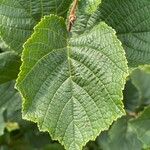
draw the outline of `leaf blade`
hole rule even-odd
[[[59,140],[61,144],[65,145],[65,148],[70,150],[75,149],[80,149],[91,139],[95,139],[98,134],[103,130],[107,129],[112,122],[123,115],[124,113],[123,105],[121,101],[122,97],[122,91],[127,74],[127,64],[121,44],[116,37],[113,29],[109,27],[103,22],[93,28],[82,35],[69,38],[65,26],[63,19],[53,15],[45,17],[36,27],[34,33],[24,46],[25,48],[23,52],[23,64],[21,68],[21,72],[17,81],[17,87],[24,99],[23,102],[23,116],[24,118],[38,123],[40,130],[49,132],[53,139]],[[52,38],[52,49],[47,49],[47,47],[41,48],[38,44],[39,36],[42,43],[49,42],[45,45],[51,45],[49,40],[45,39],[45,35]],[[36,54],[38,57],[35,56],[35,60],[29,59],[35,52],[31,44],[36,44]],[[41,50],[46,52],[43,56],[39,53]],[[118,59],[120,63],[119,64],[115,57],[117,53]],[[104,103],[109,100],[109,107]],[[55,31],[61,33],[59,36]],[[58,26],[54,26],[56,21]],[[113,84],[116,88],[112,89]]]

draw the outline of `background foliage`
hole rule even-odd
[[[150,144],[150,61],[150,4],[149,0],[90,0],[80,0],[78,5],[77,14],[77,19],[70,33],[68,33],[66,29],[71,2],[71,0],[63,0],[59,1],[55,0],[0,0],[0,100],[0,150],[74,150],[111,150],[150,150]],[[26,119],[35,122],[34,124]],[[52,100],[52,104],[47,107]],[[40,132],[39,130],[44,131],[49,132]]]

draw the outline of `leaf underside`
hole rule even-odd
[[[23,62],[17,83],[17,89],[21,92],[23,99],[23,118],[32,121],[37,122],[40,130],[49,132],[53,139],[59,140],[60,143],[64,145],[67,150],[79,150],[90,140],[94,140],[101,131],[107,129],[113,121],[122,116],[124,112],[122,101],[122,92],[127,74],[127,63],[125,57],[124,51],[115,35],[114,30],[102,22],[95,26],[90,30],[78,36],[73,36],[70,38],[66,30],[65,23],[63,19],[53,15],[45,17],[35,28],[35,30],[32,36],[25,44],[22,58]]]

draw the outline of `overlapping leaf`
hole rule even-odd
[[[124,103],[126,111],[131,112],[137,112],[143,103],[141,99],[140,94],[138,90],[133,84],[131,80],[128,80],[126,83],[124,91]]]
[[[21,53],[23,44],[31,34],[33,30],[33,27],[37,24],[41,17],[48,14],[53,13],[60,15],[65,15],[70,3],[71,3],[71,0],[23,0],[0,0],[0,34],[5,42],[6,42],[11,48],[19,53]]]
[[[102,0],[101,4],[98,9],[94,14],[83,13],[81,9],[80,10],[79,9],[77,14],[78,18],[75,28],[73,29],[75,33],[83,32],[88,29],[93,25],[97,23],[102,20],[115,29],[117,33],[118,38],[120,39],[123,44],[123,46],[126,51],[126,55],[130,66],[136,66],[142,64],[150,64],[150,25],[149,27],[150,21],[150,1],[148,0],[123,0],[125,1],[119,0]]]
[[[110,1],[112,0],[103,0],[102,4],[100,8],[100,15],[103,20],[104,20],[117,31],[117,35],[123,44],[123,46],[126,51],[126,55],[128,59],[130,65],[149,64],[150,64],[150,25],[149,27],[150,21],[150,1],[148,0],[126,0],[124,1],[120,0],[116,0]]]
[[[126,84],[124,91],[124,100],[125,108],[128,110],[133,112],[137,112],[141,110],[146,106],[150,104],[150,74],[147,70],[146,72],[142,69],[137,69],[131,72],[130,77]]]
[[[129,119],[125,117],[124,118],[118,119],[107,132],[105,132],[102,134],[100,136],[97,140],[99,144],[103,150],[141,150],[142,148],[142,144],[140,140],[137,137],[136,133],[132,129],[129,124]]]

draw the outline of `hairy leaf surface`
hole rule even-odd
[[[148,0],[123,0],[125,1],[119,0],[102,0],[101,4],[97,10],[94,14],[85,13],[85,11],[83,14],[83,10],[80,7],[83,7],[81,2],[79,5],[79,9],[77,13],[78,19],[76,23],[76,25],[73,29],[75,33],[83,32],[88,29],[92,26],[99,23],[101,20],[105,21],[105,22],[116,30],[118,38],[120,39],[126,52],[126,55],[130,66],[135,66],[143,64],[150,64],[150,24],[150,1]]]
[[[23,104],[23,118],[33,121],[38,123],[40,130],[49,132],[53,139],[59,140],[59,142],[63,144],[67,150],[80,150],[90,139],[94,140],[101,131],[107,129],[113,121],[124,114],[122,99],[122,92],[127,74],[127,63],[125,57],[124,51],[120,43],[116,37],[114,30],[103,22],[102,22],[80,35],[76,36],[70,36],[66,30],[65,23],[63,19],[53,15],[45,17],[35,28],[34,33],[24,46],[23,56],[22,58],[23,62],[17,83],[17,87],[22,94],[24,99]]]
[[[150,25],[149,27],[150,21],[150,1],[148,0],[126,0],[124,1],[120,0],[103,0],[102,4],[100,8],[100,15],[103,20],[104,20],[117,31],[117,35],[123,44],[123,46],[126,51],[127,57],[130,65],[135,66],[135,65],[144,64],[150,64]]]

